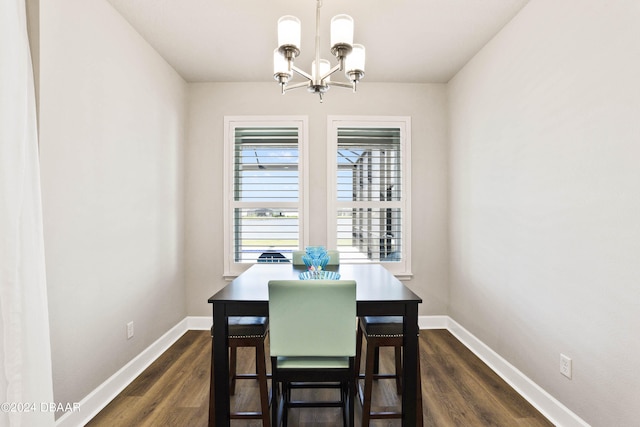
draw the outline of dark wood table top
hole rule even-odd
[[[414,293],[392,274],[382,266],[378,264],[345,264],[338,266],[327,266],[326,270],[337,271],[341,274],[340,279],[357,281],[356,295],[358,303],[379,302],[422,302],[421,298]],[[306,271],[305,266],[294,266],[288,263],[260,263],[252,266],[222,289],[208,299],[208,303],[223,302],[268,302],[268,281],[273,280],[298,280],[300,273]]]
[[[212,354],[212,365],[210,399],[210,425],[230,426],[229,414],[230,408],[229,383],[225,380],[215,382],[215,378],[228,378],[229,353],[226,340],[227,336],[227,324],[226,320],[230,316],[268,316],[268,281],[273,280],[299,280],[299,274],[307,269],[302,266],[294,266],[289,263],[260,263],[252,266],[209,299],[208,302],[212,304],[214,324]],[[418,328],[418,305],[422,300],[391,273],[380,264],[345,264],[338,266],[328,266],[326,270],[339,271],[342,280],[356,280],[357,316],[403,315],[403,365],[404,373],[402,400],[403,413],[402,422],[403,427],[414,427],[421,424],[417,423]]]

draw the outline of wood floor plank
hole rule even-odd
[[[156,360],[133,382],[121,393],[131,396],[142,396],[161,378],[162,374],[180,358],[183,353],[193,345],[198,336],[197,334],[185,333],[174,343],[170,349],[165,352]]]
[[[547,420],[461,343],[446,330],[422,330],[420,334],[419,344],[422,375],[422,387],[425,427],[446,427],[453,426],[548,427],[553,425]],[[208,412],[211,339],[209,331],[189,331],[161,356],[93,419],[87,426],[130,427],[203,427],[207,425]],[[292,409],[290,416],[290,427],[333,427],[342,423],[340,409]],[[235,410],[259,410],[259,397],[257,382],[253,380],[239,380],[231,404]],[[394,381],[390,380],[375,381],[373,398],[376,409],[395,408],[402,400],[396,393]],[[238,372],[253,372],[255,368],[255,352],[249,349],[238,349]],[[382,349],[380,357],[380,372],[393,372],[393,352]],[[232,420],[231,427],[261,427],[259,420]],[[305,394],[300,398],[311,397],[331,398],[334,391],[297,391]],[[372,420],[371,427],[399,427],[400,420]],[[360,427],[361,407],[356,403],[356,427]]]
[[[210,342],[200,331],[188,331],[180,339],[137,378],[113,401],[90,422],[88,426],[152,426],[163,425],[156,420],[164,418],[164,414],[176,408],[175,402],[183,389],[184,381],[191,381],[195,378],[200,377],[200,386],[186,391],[191,396],[204,387],[208,387],[209,368],[205,366],[210,354],[210,347],[205,348],[206,344]],[[199,407],[208,401],[208,390],[204,392],[200,391],[201,398],[193,405]],[[194,370],[198,368],[204,373],[198,375],[193,375]],[[132,397],[132,390],[136,392]]]
[[[449,332],[444,330],[441,330],[432,335],[442,338],[441,343],[445,346],[440,349],[442,351],[449,351],[461,356],[460,361],[461,369],[469,375],[473,376],[477,382],[482,386],[486,394],[492,396],[497,404],[501,405],[509,414],[510,418],[516,419],[527,419],[538,414],[538,411],[518,394],[514,392],[512,388]]]
[[[432,367],[441,377],[440,382],[449,383],[450,392],[448,400],[455,403],[452,407],[464,410],[460,412],[471,419],[465,420],[465,424],[474,423],[488,426],[507,425],[511,421],[511,417],[503,411],[498,402],[492,396],[478,379],[475,372],[470,372],[465,365],[465,359],[473,356],[465,352],[457,353],[452,351],[446,344],[446,333],[441,334],[433,334],[430,338],[439,351],[431,357],[433,362]]]
[[[211,341],[205,336],[201,336],[184,353],[167,371],[163,377],[155,383],[149,393],[150,396],[161,396],[155,410],[139,425],[152,427],[168,425],[171,413],[180,409],[201,407],[208,398],[208,393],[203,393],[203,385],[208,383],[209,369],[205,366],[210,357],[210,347],[206,345]],[[196,386],[198,378],[200,378],[200,384]],[[190,330],[187,334],[197,332]]]

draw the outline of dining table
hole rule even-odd
[[[213,308],[212,347],[212,358],[209,411],[209,426],[225,427],[230,425],[229,361],[228,340],[228,318],[232,316],[268,316],[268,283],[272,280],[296,280],[307,267],[294,265],[290,263],[256,263],[246,270],[208,299]],[[419,351],[418,346],[418,306],[423,300],[418,296],[383,266],[377,263],[354,263],[335,266],[327,266],[325,270],[338,272],[341,279],[356,281],[357,316],[403,316],[403,336],[402,427],[413,427],[417,426],[417,399]],[[301,287],[305,283],[301,279]]]

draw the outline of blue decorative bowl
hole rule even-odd
[[[328,263],[330,259],[329,255],[325,254],[317,257],[312,257],[308,255],[302,255],[302,259],[304,263],[307,268],[313,267],[317,269],[319,267],[324,269]]]
[[[305,250],[306,255],[311,257],[313,258],[317,258],[327,254],[327,249],[323,246],[307,246]]]
[[[340,274],[336,272],[332,271],[324,271],[308,271],[300,273],[299,276],[300,280],[340,280]]]

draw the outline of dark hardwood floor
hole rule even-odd
[[[446,330],[421,330],[420,335],[420,352],[422,375],[422,388],[425,426],[500,426],[533,427],[553,425]],[[193,427],[206,426],[208,417],[209,380],[211,341],[209,331],[188,331],[93,419],[87,426],[127,426],[162,426]],[[290,427],[331,427],[342,424],[339,409],[292,409],[290,417]],[[259,410],[258,393],[255,380],[239,380],[232,404],[244,410]],[[399,405],[393,380],[379,380],[374,389],[373,400],[378,409]],[[238,372],[250,372],[253,368],[254,353],[247,349],[239,349]],[[381,372],[393,371],[393,355],[391,349],[381,349]],[[261,426],[261,421],[232,421],[231,426],[246,427]],[[371,426],[400,426],[399,420],[374,420]],[[356,426],[360,426],[360,406],[356,403]],[[332,393],[315,390],[310,393]]]

